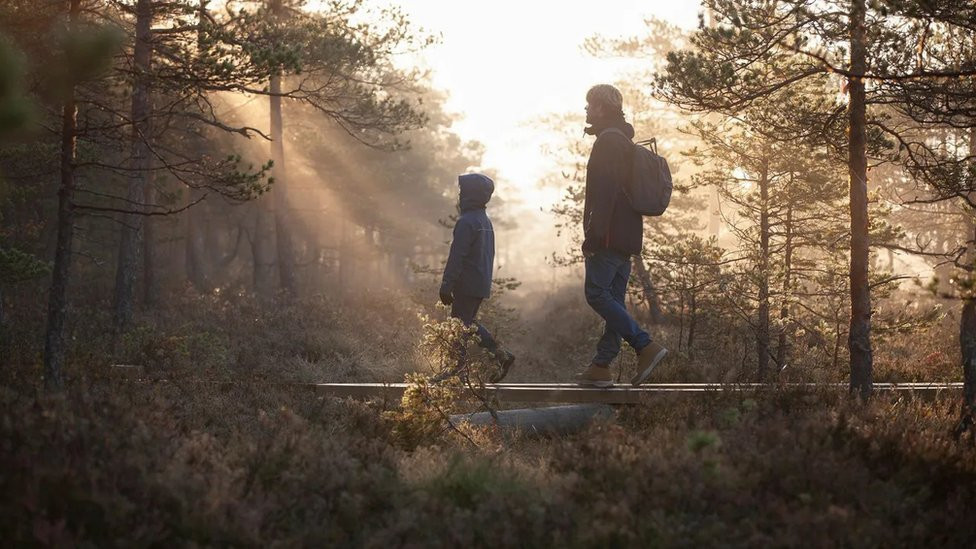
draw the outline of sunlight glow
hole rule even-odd
[[[449,92],[447,108],[462,115],[454,128],[463,138],[480,141],[486,145],[485,165],[498,171],[502,183],[518,188],[525,199],[543,198],[534,189],[537,181],[551,171],[549,161],[541,155],[540,147],[546,142],[547,132],[533,127],[532,120],[545,113],[583,111],[585,91],[594,84],[616,80],[622,70],[634,66],[639,61],[618,59],[595,59],[581,49],[585,38],[598,34],[616,37],[639,35],[645,27],[644,20],[652,15],[684,28],[694,28],[698,22],[699,2],[681,2],[609,0],[599,3],[578,1],[538,0],[534,1],[500,0],[489,2],[426,0],[403,0],[398,2],[416,24],[442,36],[441,43],[421,53],[422,62],[432,70],[433,85]]]
[[[506,264],[504,276],[516,276],[528,286],[551,282],[551,274],[538,268],[555,249],[562,251],[567,241],[558,237],[551,208],[563,197],[564,189],[541,184],[557,170],[556,160],[543,152],[557,134],[539,124],[540,116],[563,113],[583,113],[586,92],[593,84],[617,82],[625,73],[647,65],[642,59],[595,58],[582,49],[585,39],[597,35],[615,38],[637,37],[646,31],[646,19],[656,17],[688,30],[698,27],[699,2],[607,0],[601,3],[551,0],[496,0],[491,2],[428,0],[379,0],[367,4],[371,12],[379,15],[385,7],[400,8],[419,32],[439,37],[438,43],[421,51],[400,56],[400,65],[429,71],[431,87],[447,93],[446,111],[458,116],[451,130],[464,140],[484,144],[483,164],[470,169],[490,173],[496,182],[496,198],[505,203],[502,216],[516,225],[504,231],[499,246],[499,264]],[[506,262],[506,248],[514,250],[522,261]]]

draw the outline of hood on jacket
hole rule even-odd
[[[459,208],[461,212],[478,209],[485,209],[494,191],[494,183],[490,178],[482,174],[476,173],[459,175]]]
[[[583,129],[586,135],[593,135],[598,136],[603,131],[609,128],[613,127],[621,130],[628,138],[633,139],[635,135],[635,131],[632,125],[620,117],[607,122],[596,123]]]

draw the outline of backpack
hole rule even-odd
[[[623,190],[629,201],[633,210],[644,216],[661,216],[669,204],[673,188],[671,173],[667,161],[657,153],[656,139],[651,139],[633,144],[634,152],[631,176],[624,186]],[[609,128],[601,132],[601,136],[607,133],[616,133],[630,140],[624,132],[617,128]]]

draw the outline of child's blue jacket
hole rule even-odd
[[[494,182],[483,174],[466,174],[459,177],[459,202],[460,214],[453,231],[453,239],[442,279],[441,293],[460,294],[483,298],[489,297],[491,292],[494,256],[494,236],[492,224],[486,213],[486,206],[494,190]]]

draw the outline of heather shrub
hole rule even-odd
[[[0,393],[0,529],[11,544],[175,545],[488,546],[516,547],[661,545],[665,546],[846,545],[965,545],[976,537],[969,513],[976,499],[976,448],[948,436],[957,412],[950,402],[879,398],[865,406],[834,393],[767,392],[753,395],[730,393],[662,398],[620,410],[615,421],[600,423],[577,435],[552,439],[506,438],[481,430],[467,431],[468,436],[433,436],[434,444],[404,444],[397,422],[385,419],[376,404],[325,398],[304,387],[226,383],[156,382],[80,379],[62,399],[39,398],[32,387],[8,382]]]
[[[354,403],[339,403],[306,394],[284,394],[235,386],[225,387],[150,385],[122,392],[116,387],[93,384],[88,391],[74,392],[62,399],[38,400],[8,391],[3,394],[3,487],[5,494],[2,530],[8,540],[61,544],[84,540],[100,545],[189,544],[263,544],[272,540],[297,543],[348,543],[363,535],[357,520],[388,505],[388,491],[396,487],[393,454],[385,443],[377,414]]]
[[[407,448],[438,442],[443,434],[452,431],[470,440],[457,424],[451,423],[450,416],[464,407],[464,397],[476,402],[483,408],[493,412],[498,406],[496,399],[486,389],[486,384],[500,368],[493,354],[478,346],[477,326],[466,327],[459,319],[450,317],[440,321],[421,315],[423,326],[417,350],[431,376],[421,372],[407,375],[405,379],[408,385],[401,400],[399,408],[388,413],[387,417],[394,422],[394,433],[398,441]]]
[[[954,394],[928,401],[879,395],[866,405],[848,401],[844,392],[831,389],[656,395],[577,435],[542,439],[449,423],[450,414],[503,406],[487,398],[482,384],[493,363],[459,324],[398,295],[364,295],[352,300],[315,297],[263,308],[245,294],[188,295],[172,307],[141,317],[110,360],[111,338],[96,328],[109,316],[92,311],[92,324],[74,322],[67,394],[56,399],[39,392],[39,362],[14,364],[0,373],[0,532],[9,545],[172,546],[463,546],[534,547],[571,546],[968,546],[976,537],[969,513],[976,501],[976,450],[968,438],[958,443],[949,435],[958,415]],[[543,312],[525,322],[531,328],[509,340],[520,359],[512,373],[514,380],[566,379],[574,356],[588,357],[599,326],[572,307]],[[944,335],[933,329],[914,340],[877,349],[884,375],[924,378],[947,371]],[[401,380],[410,384],[401,403],[361,402],[325,397],[309,385],[281,382]],[[655,375],[660,382],[735,378],[739,372],[704,353],[677,353]],[[434,385],[429,377],[456,364],[458,341],[466,343],[473,374]],[[147,374],[134,381],[108,376],[111,361],[140,363]],[[781,379],[839,379],[842,374],[825,366],[781,374]],[[616,367],[625,373],[631,359],[626,348]],[[385,299],[399,314],[383,314],[379,302]]]
[[[431,383],[430,378],[422,374],[411,374],[406,377],[406,381],[409,385],[405,390],[399,407],[386,413],[386,417],[393,422],[393,437],[403,448],[411,449],[423,445],[428,445],[440,442],[449,428],[449,416],[456,409],[457,397],[462,388],[458,380],[454,379],[442,384]]]
[[[964,517],[976,494],[971,481],[976,470],[973,449],[948,442],[952,412],[944,402],[929,404],[916,401],[877,402],[864,408],[844,402],[815,401],[805,394],[765,395],[757,401],[720,397],[713,400],[659,403],[631,411],[618,425],[598,425],[577,440],[563,442],[549,466],[576,479],[569,491],[575,505],[589,506],[599,527],[579,532],[584,545],[630,545],[652,541],[667,546],[712,545],[718,540],[726,546],[787,545],[835,546],[840,545],[891,546],[933,543],[960,546],[976,538],[976,526]],[[945,466],[938,475],[929,476],[937,461]],[[790,401],[800,406],[783,406]]]

